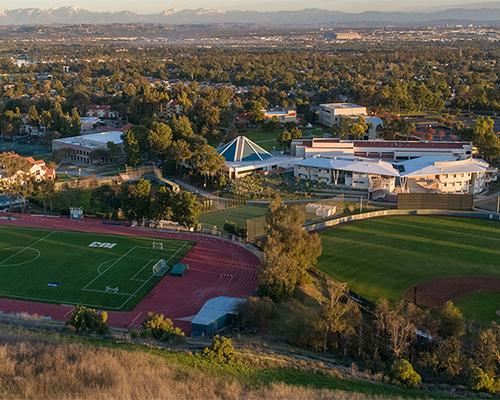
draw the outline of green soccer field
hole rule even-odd
[[[107,235],[96,233],[86,233],[5,227],[0,227],[0,297],[5,297],[52,303],[87,305],[93,307],[114,310],[131,310],[162,278],[153,273],[153,266],[161,259],[167,260],[168,268],[182,259],[190,250],[194,243],[186,241]]]
[[[463,276],[491,276],[500,277],[500,222],[462,218],[426,217],[389,217],[362,221],[333,228],[321,233],[323,253],[319,260],[318,267],[335,278],[348,283],[352,290],[374,301],[380,298],[395,300],[401,299],[406,290],[416,284],[426,282],[436,278]],[[483,306],[480,300],[469,307],[468,312],[473,312],[470,307],[479,309]]]

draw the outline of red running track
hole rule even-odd
[[[243,298],[252,294],[257,286],[257,272],[260,262],[255,254],[241,246],[223,239],[193,233],[161,232],[145,229],[127,227],[123,225],[114,225],[104,224],[102,220],[87,219],[83,221],[76,221],[65,218],[42,217],[26,215],[15,215],[14,219],[0,219],[0,224],[19,227],[32,227],[57,230],[66,230],[107,234],[194,240],[196,244],[183,260],[190,268],[184,277],[180,278],[165,276],[141,301],[132,311],[109,311],[109,322],[111,326],[123,328],[135,327],[141,324],[148,312],[152,311],[163,314],[175,321],[176,325],[188,332],[190,331],[190,322],[186,320],[195,315],[207,300],[220,295]],[[0,298],[0,310],[9,313],[26,313],[50,317],[57,320],[65,320],[72,311],[72,306]]]

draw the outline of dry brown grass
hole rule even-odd
[[[53,338],[42,337],[24,332],[0,330],[0,399],[51,399],[55,400],[98,399],[108,400],[115,399],[163,399],[167,400],[220,399],[234,400],[239,399],[253,400],[268,399],[276,400],[311,399],[343,399],[356,400],[378,398],[364,395],[327,390],[317,390],[282,384],[267,386],[250,387],[245,385],[236,378],[225,375],[215,377],[198,369],[189,369],[161,357],[137,351],[132,352],[115,349],[108,349],[86,345],[70,343]]]

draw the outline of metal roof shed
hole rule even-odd
[[[215,334],[230,323],[232,317],[237,314],[237,306],[241,303],[245,301],[244,299],[224,296],[220,296],[211,299],[206,302],[192,320],[192,336],[203,336]]]

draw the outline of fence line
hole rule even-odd
[[[460,217],[477,218],[496,221],[500,221],[500,215],[492,212],[468,211],[442,210],[436,209],[402,210],[397,209],[393,210],[384,210],[376,211],[360,214],[356,214],[311,224],[304,227],[308,232],[312,232],[328,228],[345,223],[368,219],[389,216],[395,216],[434,215],[456,217]]]

